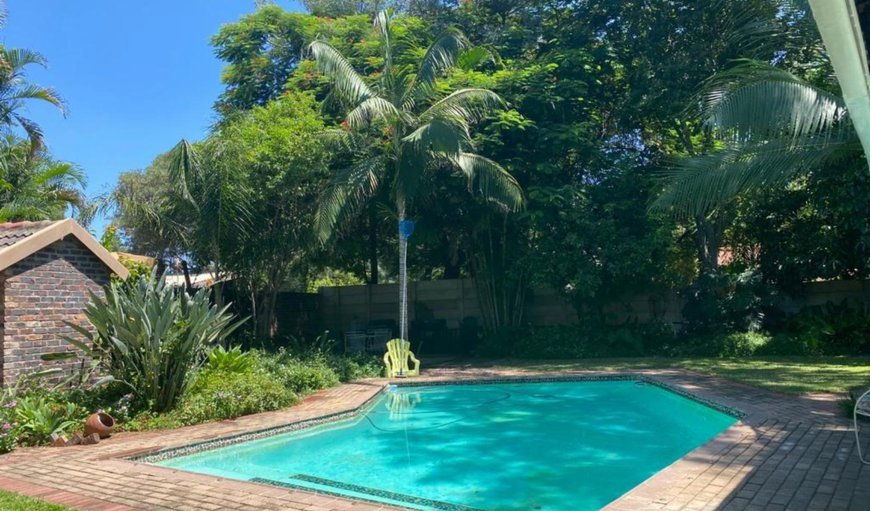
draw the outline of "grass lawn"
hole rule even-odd
[[[7,511],[69,511],[69,508],[58,505],[48,503],[42,500],[35,499],[19,495],[15,493],[0,491],[0,510]]]
[[[757,357],[743,359],[721,358],[680,359],[658,358],[595,359],[564,361],[534,361],[502,360],[495,363],[496,367],[530,370],[614,370],[681,368],[721,377],[771,390],[794,394],[821,392],[844,393],[850,388],[863,386],[870,387],[870,357]]]

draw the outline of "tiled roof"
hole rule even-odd
[[[125,280],[130,273],[118,259],[110,254],[95,238],[72,219],[53,221],[0,223],[0,272],[55,242],[69,237],[73,237],[105,264],[109,270]]]
[[[49,220],[50,221],[27,221],[7,223],[0,223],[0,248],[11,246],[28,237],[58,222]]]

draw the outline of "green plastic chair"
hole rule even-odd
[[[410,342],[402,339],[392,339],[386,343],[387,350],[383,358],[387,371],[387,376],[391,378],[396,377],[402,377],[419,376],[420,361],[414,355],[410,350]],[[413,370],[409,366],[409,359],[413,364]]]

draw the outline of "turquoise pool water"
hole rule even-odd
[[[159,462],[163,466],[238,479],[305,488],[424,510],[511,510],[576,511],[597,510],[736,422],[735,418],[655,386],[626,381],[599,381],[398,387],[380,396],[365,414],[355,419]]]

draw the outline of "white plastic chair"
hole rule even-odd
[[[861,441],[859,431],[859,417],[870,419],[870,389],[861,395],[856,401],[853,413],[853,420],[855,432],[857,450],[860,461],[864,464],[870,465],[870,459],[865,459],[861,447]]]

